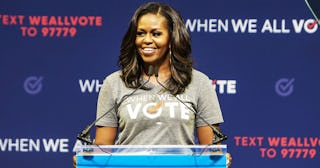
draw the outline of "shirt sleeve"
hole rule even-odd
[[[112,86],[112,77],[108,76],[110,77],[106,77],[100,89],[100,90],[97,103],[97,111],[96,118],[98,121],[96,122],[96,126],[101,126],[118,127],[118,118],[116,113],[115,104],[116,101],[114,97],[115,97],[113,90],[114,89]]]
[[[198,95],[197,114],[196,119],[196,127],[204,126],[210,124],[210,125],[215,124],[221,123],[223,122],[223,118],[218,99],[216,92],[213,85],[212,85],[211,81],[207,76],[203,74],[203,76],[198,79],[199,86],[198,87],[199,94]]]

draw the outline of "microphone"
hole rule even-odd
[[[320,25],[320,19],[319,21],[320,13],[320,4],[319,0],[305,0],[305,2],[307,6],[311,12],[315,19],[315,21],[308,26],[311,30],[317,23]]]
[[[215,136],[213,140],[212,139],[212,144],[217,144],[227,139],[227,136],[225,135],[218,129],[212,125],[207,121],[200,115],[199,114],[199,118],[209,126],[212,130]],[[156,79],[157,83],[166,90],[170,92],[171,94],[170,89],[169,89],[162,84],[158,79],[158,66],[155,66],[154,68],[154,72]],[[173,95],[177,100],[183,104],[196,115],[197,115],[197,112],[192,108],[186,105],[187,104],[175,95]]]
[[[111,108],[101,116],[95,120],[90,124],[83,130],[82,130],[80,134],[77,135],[77,139],[83,142],[88,145],[92,145],[94,143],[91,140],[90,136],[90,132],[92,128],[95,124],[97,122],[102,118],[108,114],[110,112],[116,108],[117,109],[123,101],[127,99],[129,97],[133,95],[136,91],[140,89],[144,86],[149,82],[151,77],[153,74],[153,67],[154,66],[150,65],[147,72],[148,78],[145,82],[135,89],[130,93],[123,96],[119,102],[120,103],[117,103]]]

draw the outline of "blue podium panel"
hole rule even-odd
[[[182,168],[186,167],[209,168],[226,168],[226,145],[213,145],[211,146],[98,146],[85,146],[80,148],[77,152],[77,168],[101,168],[106,167],[111,168],[140,167],[149,168],[165,167]]]

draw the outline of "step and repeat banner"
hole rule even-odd
[[[233,156],[233,168],[278,168],[282,167],[299,168],[304,167],[315,168],[320,166],[320,109],[319,105],[320,83],[319,73],[320,69],[320,27],[315,22],[312,14],[303,0],[265,0],[259,1],[251,0],[217,1],[213,0],[177,1],[162,1],[171,5],[180,12],[192,37],[192,51],[196,68],[209,76],[218,95],[225,121],[221,126],[224,133],[228,136],[228,140],[224,142]],[[81,143],[76,140],[77,134],[95,119],[97,97],[104,78],[119,68],[117,64],[121,40],[127,29],[129,21],[136,8],[146,1],[123,0],[101,1],[97,0],[85,1],[36,1],[2,0],[0,5],[0,167],[28,167],[37,168],[72,167],[73,148]]]

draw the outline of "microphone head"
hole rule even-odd
[[[158,77],[158,66],[156,66],[155,65],[154,70],[155,77]]]
[[[153,66],[151,65],[150,64],[148,70],[147,74],[148,76],[152,76],[153,74]]]

